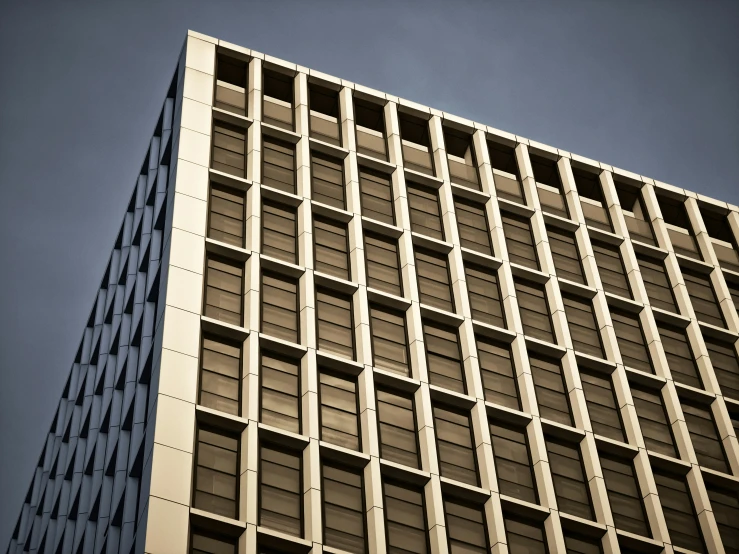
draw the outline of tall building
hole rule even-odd
[[[739,553],[739,364],[736,347],[739,336],[739,208],[713,199],[190,31],[144,161],[7,552],[76,553],[546,554]]]

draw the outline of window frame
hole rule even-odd
[[[200,448],[200,442],[199,434],[201,430],[227,437],[236,441],[237,445],[236,452],[236,471],[234,476],[235,484],[235,496],[234,501],[235,515],[231,516],[223,516],[233,519],[238,519],[240,515],[240,496],[241,458],[242,450],[241,437],[239,433],[230,432],[216,426],[196,422],[195,433],[193,459],[193,471],[191,497],[190,505],[195,508],[214,514],[222,516],[222,515],[196,506],[195,498],[197,491],[197,470],[199,466]]]
[[[357,355],[357,342],[355,334],[354,307],[354,294],[346,294],[321,285],[316,285],[315,290],[315,322],[316,344],[316,350],[332,356],[348,359],[352,361],[356,361]],[[333,353],[327,350],[321,348],[319,305],[318,293],[331,297],[338,298],[342,300],[348,301],[349,305],[350,325],[349,329],[351,337],[351,346],[352,354],[351,358],[347,358],[341,354]]]
[[[467,394],[467,377],[465,369],[463,356],[459,332],[459,327],[455,327],[438,323],[434,321],[426,320],[422,320],[421,330],[424,338],[424,351],[429,383],[444,389],[456,392],[461,392],[444,386],[431,382],[431,365],[429,359],[429,351],[426,328],[431,327],[449,333],[453,332],[455,336],[458,355],[458,361],[460,369],[460,373],[462,388],[461,394]],[[434,354],[435,356],[442,357],[447,360],[452,359],[444,356]],[[438,374],[435,370],[434,374]],[[449,376],[445,378],[451,379]]]
[[[260,212],[260,256],[265,256],[295,265],[298,264],[300,251],[298,237],[298,216],[296,208],[268,198],[263,197]],[[292,261],[277,257],[271,254],[264,254],[264,238],[265,224],[264,209],[265,205],[285,212],[289,212],[294,216],[293,235],[292,237],[295,248],[295,253]]]
[[[366,505],[366,489],[363,471],[357,469],[334,461],[328,461],[322,457],[320,465],[321,469],[320,473],[321,485],[321,517],[322,529],[321,538],[326,546],[333,548],[337,548],[326,543],[326,524],[327,520],[326,515],[326,496],[324,493],[327,489],[325,485],[325,467],[329,467],[359,476],[360,482],[361,501],[362,509],[360,513],[363,525],[363,554],[367,554],[368,550],[368,527],[366,513],[365,509]]]
[[[442,254],[438,252],[424,248],[414,248],[414,261],[416,269],[416,279],[419,297],[419,302],[429,306],[435,309],[452,313],[456,313],[456,304],[450,270],[449,254]],[[445,284],[449,291],[451,310],[445,307],[441,307],[422,301],[422,297],[430,297],[433,299],[442,300],[427,293],[422,292],[421,281],[422,278],[437,283],[441,282],[421,274],[419,270],[418,254],[420,253],[427,257],[439,260],[443,260],[446,278]],[[422,259],[422,263],[426,266],[434,264]]]
[[[310,179],[311,201],[317,202],[346,212],[347,206],[347,197],[345,169],[345,160],[326,154],[318,150],[312,149],[310,151]],[[342,193],[341,206],[336,206],[315,199],[315,186],[314,159],[318,158],[330,163],[334,160],[338,162],[341,169],[341,181],[340,186]]]
[[[296,324],[296,340],[293,344],[300,344],[301,338],[300,311],[300,279],[282,274],[278,271],[263,268],[260,272],[259,311],[259,333],[280,340],[292,342],[284,337],[280,337],[264,331],[263,332],[265,295],[264,292],[264,279],[265,275],[270,278],[280,281],[294,283],[296,288],[295,318]]]
[[[466,410],[449,405],[442,402],[432,402],[431,408],[432,410],[432,419],[434,423],[436,453],[439,466],[440,476],[452,480],[476,487],[480,486],[480,477],[478,456],[476,451],[473,424],[470,410]],[[474,471],[476,481],[474,484],[459,480],[454,477],[443,476],[441,466],[442,461],[439,445],[441,440],[437,431],[437,416],[434,411],[435,408],[463,417],[467,418],[467,428],[471,445],[469,450],[473,460],[474,468],[465,468],[461,466],[456,466],[468,471]],[[455,443],[450,443],[444,439],[445,443],[452,444],[458,448],[464,448]]]
[[[400,246],[398,240],[380,233],[369,231],[364,231],[363,235],[367,287],[395,296],[404,297],[403,274],[401,266],[400,253]],[[367,241],[368,238],[375,241],[385,243],[394,247],[395,253],[394,259],[395,261],[395,267],[391,269],[396,270],[398,278],[398,290],[397,294],[388,290],[374,286],[370,287],[370,278],[375,282],[387,283],[379,278],[370,276],[370,265],[380,265],[389,268],[390,266],[375,261],[371,261],[369,257],[370,246]],[[372,245],[372,248],[381,248],[376,246]]]
[[[261,186],[266,186],[270,188],[293,196],[297,194],[297,153],[295,144],[285,140],[263,133],[261,135],[260,178],[260,182]],[[292,150],[292,159],[293,163],[291,168],[292,174],[292,190],[288,191],[273,185],[265,183],[265,164],[277,165],[267,161],[267,157],[264,155],[265,151],[265,137],[267,142],[285,148],[287,144]],[[295,124],[293,115],[293,126]],[[273,147],[272,151],[277,151]]]
[[[641,430],[645,427],[641,421],[645,419],[667,429],[673,452],[668,454],[667,452],[648,447],[645,441],[645,450],[675,458],[680,458],[678,447],[667,412],[662,389],[656,389],[639,385],[634,383],[629,383],[629,387],[632,395],[632,401],[642,435],[644,440],[644,432]],[[661,413],[664,418],[664,422],[657,421],[652,418],[646,417],[640,413],[637,405],[642,402],[651,404],[656,406],[655,399],[659,401],[659,406],[661,409]],[[651,436],[645,438],[652,444],[654,442],[663,442]],[[634,391],[646,395],[650,395],[655,398],[649,399],[644,398],[639,394],[634,395]]]
[[[273,350],[262,348],[260,346],[259,359],[259,384],[258,407],[258,421],[263,424],[282,429],[288,432],[292,432],[272,424],[264,423],[263,418],[264,403],[263,402],[263,393],[265,389],[264,382],[264,356],[280,361],[294,364],[297,368],[297,373],[296,377],[297,383],[297,394],[296,399],[297,412],[298,434],[301,434],[303,430],[302,406],[302,388],[301,384],[302,370],[302,360],[293,358],[278,353]]]
[[[540,503],[538,489],[531,452],[530,442],[528,436],[527,425],[517,425],[501,419],[487,417],[487,422],[490,430],[491,444],[496,475],[496,480],[500,494],[504,494],[523,501],[538,504]],[[496,426],[522,435],[523,439],[523,444],[526,450],[527,459],[526,464],[532,484],[533,500],[526,499],[506,493],[500,492],[501,486],[501,481],[498,460],[500,458],[519,465],[524,465],[519,461],[510,458],[506,458],[495,452],[495,435],[492,428]],[[512,483],[515,485],[522,487],[521,483]],[[500,438],[506,440],[512,440],[501,436]]]
[[[197,405],[205,406],[202,402],[203,384],[203,371],[214,372],[203,367],[204,360],[205,340],[210,340],[214,342],[218,342],[239,350],[238,363],[237,392],[237,413],[232,415],[240,416],[242,408],[242,390],[241,381],[243,377],[243,361],[244,357],[243,350],[243,343],[239,344],[238,341],[234,341],[209,333],[201,332],[200,341],[200,350],[198,364]],[[208,406],[206,406],[212,409],[218,409]]]
[[[244,323],[245,300],[244,299],[245,267],[244,262],[239,262],[227,257],[213,253],[206,253],[205,258],[205,271],[203,277],[203,293],[201,313],[204,316],[221,322],[239,327],[243,327]],[[208,315],[206,309],[210,304],[208,304],[208,287],[214,285],[209,285],[209,275],[210,269],[209,264],[210,260],[239,269],[241,273],[240,275],[239,312],[239,320],[238,324],[234,324],[216,317],[212,315]],[[224,289],[219,289],[229,293],[234,294]]]
[[[418,434],[418,423],[416,411],[416,404],[414,395],[407,395],[394,390],[390,387],[382,385],[376,385],[375,391],[403,398],[410,401],[411,405],[410,409],[413,422],[413,428],[412,433],[414,437],[414,442],[416,449],[416,465],[412,469],[421,469],[421,447]],[[383,442],[382,437],[382,423],[380,420],[380,414],[379,399],[375,393],[375,408],[377,412],[377,422],[378,444],[381,458],[397,464],[406,465],[399,462],[388,459],[382,455]],[[392,426],[402,428],[392,423]]]
[[[432,187],[427,186],[411,181],[407,181],[406,185],[407,191],[416,191],[414,192],[407,192],[407,199],[411,232],[424,236],[429,237],[435,240],[445,241],[444,223],[441,211],[439,196],[439,190]],[[422,226],[424,230],[434,230],[417,222],[414,225],[414,219],[413,212],[429,213],[412,206],[412,195],[421,199],[421,194],[433,195],[436,209],[436,215],[434,216],[439,222],[439,236],[431,235],[425,232],[421,232],[417,229]]]
[[[298,470],[298,489],[299,503],[298,501],[300,530],[298,535],[294,535],[285,531],[266,526],[265,527],[274,531],[298,538],[302,538],[305,534],[304,480],[304,472],[303,453],[291,449],[271,441],[259,440],[258,447],[257,506],[257,520],[262,527],[263,491],[263,478],[264,472],[262,468],[263,461],[262,451],[267,443],[267,449],[293,456],[297,459],[299,464]]]
[[[321,379],[321,375],[325,374],[335,379],[350,382],[354,385],[355,415],[357,427],[357,447],[356,452],[362,453],[363,444],[362,443],[362,427],[359,397],[359,385],[358,376],[351,376],[343,372],[324,367],[319,367],[317,372],[318,382],[318,412],[319,440],[341,448],[351,449],[345,446],[335,444],[329,440],[323,438],[323,393]],[[348,435],[349,433],[336,429]]]
[[[424,488],[411,485],[410,483],[403,483],[399,480],[382,476],[381,480],[382,494],[384,510],[383,511],[383,518],[386,530],[385,535],[385,540],[387,552],[390,552],[391,545],[390,544],[389,512],[386,500],[387,496],[386,491],[386,484],[397,488],[407,490],[419,494],[421,498],[421,503],[420,507],[423,520],[423,529],[424,541],[426,548],[424,552],[419,552],[416,554],[430,554],[431,552],[427,513]],[[411,527],[410,525],[404,524],[399,524],[405,527]]]
[[[404,349],[406,353],[407,365],[407,372],[406,377],[412,378],[413,371],[407,321],[407,310],[398,309],[394,309],[381,304],[368,302],[369,314],[370,338],[370,343],[372,354],[372,365],[379,369],[393,373],[398,373],[394,371],[376,363],[376,356],[374,324],[373,310],[390,314],[403,319],[403,332],[404,330],[403,343]]]
[[[226,244],[231,244],[223,240],[215,238],[211,235],[213,230],[212,223],[212,217],[214,213],[213,206],[213,192],[214,188],[221,191],[234,196],[238,196],[243,200],[241,218],[241,231],[242,233],[240,245],[232,244],[232,245],[241,248],[245,248],[246,236],[247,202],[246,193],[242,190],[227,186],[211,180],[208,189],[208,209],[206,225],[206,236],[212,240],[216,240]],[[223,217],[230,217],[223,214],[217,214]],[[219,232],[225,233],[223,230]]]
[[[392,176],[366,166],[358,165],[358,172],[359,194],[361,216],[377,222],[395,227],[397,223],[397,217],[394,196],[395,188],[393,182]],[[364,192],[364,188],[362,185],[363,178],[363,174],[373,176],[379,178],[387,179],[391,198],[387,201],[390,206],[390,214],[382,214],[375,210],[369,210],[374,214],[379,214],[385,217],[390,217],[390,222],[375,217],[366,213],[367,209],[365,205],[365,196],[373,196]]]
[[[314,214],[312,218],[313,250],[314,271],[347,281],[351,281],[352,279],[350,252],[350,247],[349,228],[347,224],[328,217]],[[341,229],[345,235],[343,255],[346,261],[346,276],[341,276],[325,271],[318,270],[317,265],[319,264],[318,253],[319,252],[318,233],[316,229],[316,223],[322,224]],[[324,261],[320,261],[321,264],[331,267],[335,269],[341,269]],[[338,252],[339,251],[325,245],[319,245],[325,248]],[[323,229],[320,232],[330,232]]]

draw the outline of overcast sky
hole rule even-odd
[[[739,205],[739,32],[739,2],[711,0],[526,1],[448,2],[250,2],[244,1],[6,2],[0,9],[0,209],[0,397],[0,549],[5,549],[57,404],[188,28],[682,187]]]

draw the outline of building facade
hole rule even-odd
[[[190,31],[7,552],[80,553],[544,554],[739,553],[739,360],[739,207],[709,198]]]

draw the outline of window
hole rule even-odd
[[[654,307],[673,312],[677,312],[677,308],[675,302],[674,297],[670,283],[666,274],[663,262],[655,259],[637,255],[637,259],[639,268],[650,304]]]
[[[560,511],[586,519],[592,520],[594,518],[587,481],[582,463],[582,459],[579,445],[563,441],[547,435],[546,440],[547,454],[551,471],[558,508]]]
[[[538,260],[529,218],[525,218],[505,211],[501,211],[501,216],[508,254],[509,261],[535,270],[539,270]]]
[[[724,328],[726,325],[714,291],[709,276],[681,268],[685,284],[697,319],[701,322]]]
[[[489,553],[487,531],[484,513],[484,508],[444,498],[444,508],[450,554],[485,554]]]
[[[520,203],[524,203],[523,191],[521,185],[514,147],[494,141],[488,140],[487,145],[493,176],[496,191],[496,195],[500,198]]]
[[[398,113],[401,141],[403,156],[403,163],[405,168],[432,176],[434,175],[434,167],[429,134],[428,121],[402,113]]]
[[[402,296],[401,277],[400,273],[397,240],[388,238],[372,233],[366,233],[364,237],[364,243],[367,265],[367,286],[398,296]]]
[[[723,486],[717,486],[711,483],[706,483],[707,494],[710,500],[711,506],[717,525],[721,539],[724,544],[724,549],[727,554],[737,554],[739,551],[739,497],[735,491]]]
[[[296,191],[295,166],[295,150],[294,145],[268,136],[263,136],[262,167],[262,184],[294,195]]]
[[[196,468],[193,507],[234,519],[238,517],[238,500],[237,496],[239,469],[238,459],[239,453],[239,441],[236,437],[221,431],[204,427],[200,427],[197,431],[196,456],[195,460]]]
[[[724,473],[731,473],[726,460],[722,444],[712,416],[710,407],[706,407],[681,399],[682,409],[698,462],[702,466]]]
[[[377,389],[376,393],[379,427],[379,434],[381,457],[387,460],[415,468],[419,468],[419,459],[417,442],[413,399],[384,389]]]
[[[354,343],[352,309],[352,301],[350,297],[332,293],[319,289],[316,294],[318,348],[323,351],[354,360]]]
[[[312,200],[323,203],[336,208],[344,210],[346,207],[343,168],[343,161],[311,150],[312,190]]]
[[[356,133],[357,153],[382,160],[387,162],[387,150],[385,136],[384,111],[382,106],[355,98],[354,101],[354,112],[356,128]]]
[[[260,410],[260,422],[295,433],[300,433],[300,381],[299,362],[268,352],[263,352],[261,356],[261,376],[260,393],[261,397]]]
[[[465,263],[465,274],[469,298],[469,302],[473,319],[492,325],[500,327],[505,327],[504,315],[497,275],[495,271],[485,269],[480,266]]]
[[[351,379],[326,372],[321,369],[319,377],[321,412],[321,440],[346,448],[357,451],[360,449],[357,389],[356,379]]]
[[[602,554],[601,541],[596,539],[565,531],[564,539],[566,550],[566,554]]]
[[[311,137],[337,146],[341,146],[341,126],[339,120],[339,92],[310,83],[308,87],[308,91],[310,112],[309,118],[310,132]]]
[[[599,326],[595,318],[591,301],[582,299],[571,295],[562,295],[563,304],[564,306],[574,350],[582,353],[601,358],[604,357],[600,335],[598,330]]]
[[[425,511],[422,489],[415,489],[383,479],[384,509],[386,521],[387,537],[387,554],[415,553],[420,554],[428,553]]]
[[[393,200],[393,191],[391,181],[387,175],[365,168],[360,167],[359,172],[359,177],[362,212],[363,216],[391,225],[395,224]]]
[[[658,194],[657,199],[675,253],[700,260],[702,259],[699,253],[695,239],[690,231],[691,225],[685,207],[684,200],[679,200],[666,197]]]
[[[420,302],[436,308],[451,312],[455,311],[448,268],[447,256],[423,249],[417,248],[415,252],[415,256]]]
[[[700,212],[709,236],[713,245],[713,249],[721,268],[736,272],[739,272],[739,255],[733,232],[730,226],[726,215],[712,211],[704,206],[700,206]]]
[[[246,115],[246,88],[247,82],[248,62],[233,58],[222,54],[218,54],[216,66],[216,85],[214,107],[235,113],[244,116]]]
[[[213,256],[208,258],[206,266],[206,286],[204,315],[239,327],[242,323],[242,295],[243,267],[236,265],[225,259]]]
[[[487,401],[520,411],[520,406],[515,374],[509,345],[493,341],[489,341],[478,338],[477,343],[478,358],[486,401]]]
[[[694,360],[686,330],[664,324],[658,324],[660,338],[672,377],[676,382],[702,389],[702,385],[698,370]]]
[[[648,526],[642,502],[642,497],[633,466],[633,461],[615,457],[605,456],[601,452],[600,457],[601,466],[615,527],[622,530],[651,538],[651,533]]]
[[[245,151],[246,138],[244,129],[240,127],[217,120],[214,120],[213,127],[213,135],[212,140],[213,144],[211,166],[213,169],[236,176],[241,178],[245,177],[246,162]]]
[[[554,338],[548,305],[546,300],[545,291],[543,286],[526,280],[516,280],[514,283],[524,334],[542,340],[552,343],[554,342]]]
[[[301,453],[294,453],[263,444],[260,449],[260,459],[259,476],[260,480],[259,497],[259,525],[294,536],[302,537],[302,503]]]
[[[263,108],[262,121],[267,124],[282,128],[291,131],[293,130],[293,77],[267,70],[263,71]]]
[[[366,553],[363,482],[361,473],[355,471],[334,466],[324,463],[322,469],[323,515],[324,529],[324,541],[327,546],[338,548],[354,554],[362,554]]]
[[[408,182],[407,185],[407,191],[411,225],[412,231],[421,234],[440,240],[444,240],[444,234],[439,205],[438,191]]]
[[[262,315],[261,332],[293,343],[299,343],[298,289],[298,282],[291,278],[284,277],[274,273],[265,272],[262,276],[262,292],[261,296],[262,306]]]
[[[704,340],[709,356],[712,365],[723,395],[735,399],[739,399],[739,361],[737,357],[735,348],[733,344],[712,340],[704,336]]]
[[[734,406],[727,404],[727,408],[732,426],[735,432],[739,431],[739,412]]]
[[[567,425],[573,425],[570,413],[568,396],[563,376],[561,372],[561,364],[559,360],[529,353],[530,365],[540,416]]]
[[[218,538],[204,534],[198,531],[194,531],[191,536],[190,542],[192,554],[236,554],[237,545],[231,540],[224,540],[224,538]]]
[[[238,247],[244,247],[245,200],[243,192],[212,183],[210,189],[208,225],[208,237]]]
[[[373,364],[378,368],[387,370],[405,376],[410,376],[410,367],[405,319],[405,313],[370,305],[370,316],[373,356]]]
[[[455,199],[454,203],[461,246],[488,255],[493,255],[490,237],[484,205],[481,205],[459,199]]]
[[[469,414],[464,414],[450,408],[443,408],[437,405],[433,407],[434,424],[436,435],[440,471],[442,476],[475,486],[479,484],[476,468],[476,461]]]
[[[581,381],[593,432],[600,435],[619,441],[625,442],[625,437],[615,394],[613,388],[611,377],[599,374],[584,372],[581,368],[580,374]]]
[[[296,240],[297,230],[297,215],[295,210],[285,206],[264,201],[262,209],[262,255],[270,256],[291,263],[297,263],[297,244]]]
[[[726,283],[731,297],[736,310],[739,314],[739,284],[727,280]]]
[[[623,363],[628,367],[649,373],[654,373],[651,365],[649,353],[646,346],[640,324],[639,316],[615,309],[611,308],[611,317]]]
[[[480,190],[480,185],[476,162],[472,142],[472,135],[445,127],[444,126],[443,131],[449,169],[450,179],[452,183],[476,190]]]
[[[548,551],[544,532],[541,524],[528,520],[523,519],[509,514],[503,514],[505,528],[509,554],[547,554]]]
[[[665,472],[653,467],[653,473],[660,501],[672,544],[696,552],[705,552],[705,547],[702,538],[700,527],[686,482],[684,477]]]
[[[592,227],[610,232],[614,231],[613,230],[603,196],[598,174],[594,173],[574,167],[572,167],[572,171],[586,224]]]
[[[638,387],[631,385],[631,391],[632,397],[638,418],[645,445],[648,450],[677,458],[677,452],[675,447],[671,429],[663,404],[660,392]]]
[[[241,350],[240,346],[218,339],[205,336],[202,341],[200,387],[199,404],[208,407],[234,415],[240,415],[241,364]]]
[[[592,246],[596,263],[604,291],[624,298],[633,299],[625,272],[622,260],[618,248],[607,244],[593,241]]]
[[[656,244],[653,232],[649,220],[649,215],[646,210],[641,196],[641,192],[640,188],[633,187],[620,183],[616,180],[615,185],[619,202],[623,210],[627,227],[632,240],[639,241],[656,247]]]
[[[556,161],[529,152],[529,156],[537,187],[542,210],[549,213],[566,219],[569,217],[567,205],[562,192],[562,185],[559,175]]]
[[[582,284],[586,284],[576,242],[576,238],[574,234],[564,230],[549,226],[547,228],[548,239],[556,272],[558,277]]]
[[[350,276],[348,253],[348,235],[346,225],[327,219],[316,217],[314,221],[315,259],[315,270],[345,280],[349,280]]]
[[[536,504],[538,500],[525,428],[519,428],[499,422],[489,422],[499,493]]]
[[[424,321],[423,328],[429,378],[431,384],[442,387],[464,394],[466,389],[465,384],[463,366],[458,339],[458,333],[457,329],[433,325]]]

